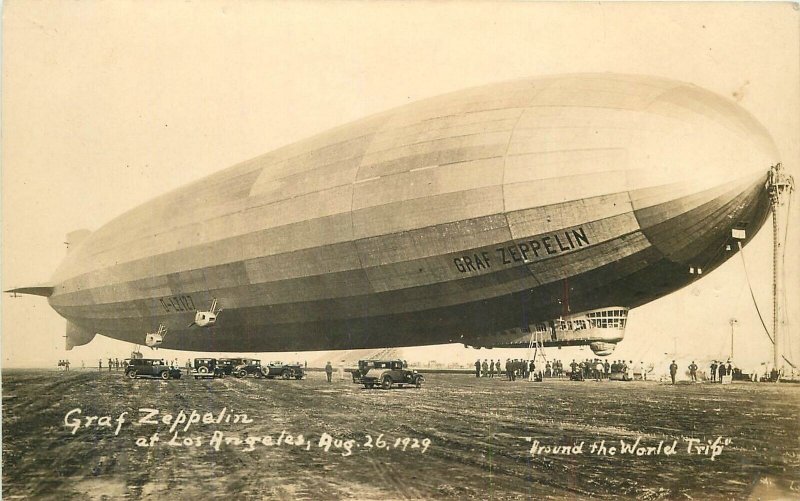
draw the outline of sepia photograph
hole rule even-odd
[[[0,343],[3,499],[550,500],[800,500],[800,204],[795,191],[800,172],[800,7],[789,2],[256,1],[8,0],[2,7],[2,245]]]

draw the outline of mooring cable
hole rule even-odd
[[[762,325],[765,333],[774,346],[774,340],[768,329],[758,306],[750,281],[743,252],[743,248],[740,241],[737,241],[739,252],[741,256],[746,279],[755,308]],[[781,354],[781,358],[794,368],[798,367],[793,363],[783,354]]]

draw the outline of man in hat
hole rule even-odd
[[[674,360],[673,360],[669,367],[670,375],[672,382],[673,386],[675,384],[676,376],[678,367]]]

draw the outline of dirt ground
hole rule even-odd
[[[226,378],[221,380],[125,380],[119,372],[6,370],[2,373],[3,499],[206,499],[210,496],[238,499],[751,499],[800,499],[800,384],[669,385],[647,382],[506,381],[451,374],[430,374],[421,389],[366,390],[345,379],[327,383],[323,373],[310,373],[307,379],[295,381]],[[722,447],[712,461],[710,448],[689,450],[689,438],[704,446],[718,438]],[[641,454],[609,450],[638,440]],[[142,408],[158,409],[158,414],[136,423],[151,412]],[[87,416],[109,416],[88,423]]]

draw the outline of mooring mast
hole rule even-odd
[[[774,368],[779,371],[783,365],[784,357],[784,345],[785,313],[782,308],[785,303],[785,293],[783,259],[785,243],[782,238],[782,232],[788,223],[789,202],[794,186],[793,177],[784,172],[782,164],[778,163],[770,169],[766,186],[770,199],[772,212],[773,232],[773,322],[774,344]]]

